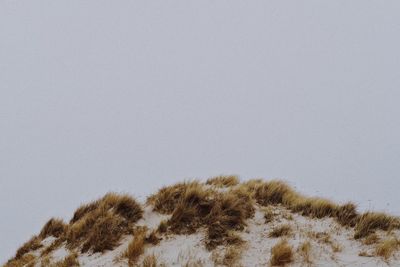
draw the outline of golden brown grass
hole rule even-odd
[[[49,236],[57,237],[57,238],[61,236],[66,230],[67,229],[67,225],[60,219],[51,218],[44,226],[41,231],[39,235],[39,237],[43,239]]]
[[[140,205],[134,199],[127,195],[120,195],[113,193],[109,193],[102,198],[87,204],[83,205],[76,210],[73,217],[68,225],[59,219],[52,218],[44,225],[38,236],[35,236],[18,249],[16,255],[12,260],[18,260],[29,252],[34,251],[42,247],[41,241],[48,236],[53,236],[57,238],[52,244],[41,251],[41,255],[45,256],[65,242],[68,248],[76,248],[80,247],[82,252],[90,251],[95,252],[101,252],[113,249],[119,242],[121,236],[131,231],[131,226],[142,217],[143,211]]]
[[[337,219],[337,221],[343,225],[347,225],[352,224],[357,216],[355,205],[350,203],[340,206],[328,200],[320,198],[311,198],[305,197],[295,191],[284,182],[276,180],[273,180],[269,182],[254,182],[251,184],[255,199],[260,204],[265,206],[270,205],[282,204],[287,208],[294,212],[300,213],[305,216],[320,218],[327,217],[332,217]]]
[[[390,258],[394,253],[394,252],[398,250],[400,246],[400,241],[395,238],[391,238],[386,240],[385,240],[380,243],[376,246],[376,251],[375,249],[376,255],[377,255],[385,259],[386,260]]]
[[[365,237],[372,233],[378,229],[387,231],[396,228],[400,228],[400,223],[399,219],[388,215],[383,213],[368,212],[361,215],[355,227],[355,231],[354,238],[357,239]]]
[[[51,244],[42,250],[40,255],[41,257],[44,256],[48,255],[48,254],[61,246],[61,244],[65,241],[61,238],[57,238],[59,239],[54,240]]]
[[[268,236],[274,238],[276,238],[290,235],[292,231],[292,230],[290,226],[291,225],[285,224],[284,225],[280,225],[274,228],[273,229],[269,234]]]
[[[130,266],[133,266],[136,262],[139,256],[143,254],[144,253],[144,249],[146,236],[146,228],[142,227],[135,229],[134,233],[134,237],[130,243],[129,243],[128,247],[124,253],[123,252],[123,257],[127,258]]]
[[[163,233],[167,232],[168,228],[168,222],[164,220],[162,221],[161,221],[157,229],[157,232],[162,233]]]
[[[171,217],[168,221],[166,227],[164,224],[159,226],[159,232],[169,231],[180,234],[191,234],[201,227],[207,227],[207,239],[206,244],[207,248],[211,249],[218,245],[237,243],[241,241],[232,231],[244,229],[246,219],[254,215],[254,210],[253,201],[246,191],[239,189],[231,190],[222,194],[206,188],[197,182],[190,183],[182,183],[169,187],[165,187],[160,190],[156,194],[149,197],[148,202],[154,204],[154,209],[162,213],[170,213]],[[168,200],[169,196],[173,199]]]
[[[264,215],[265,223],[269,223],[273,221],[275,215],[271,208],[267,208],[264,212]]]
[[[156,256],[154,255],[149,255],[145,257],[142,264],[142,267],[157,267],[159,266],[157,260]]]
[[[238,185],[240,181],[238,177],[233,175],[229,175],[231,176],[219,176],[208,179],[206,182],[207,185],[213,185],[219,187],[229,187],[233,186]]]
[[[293,250],[286,240],[282,240],[274,246],[271,250],[271,254],[270,263],[271,266],[284,266],[287,264],[291,263],[293,260],[294,255],[293,254]]]
[[[18,249],[14,258],[14,259],[18,260],[19,259],[27,253],[30,252],[34,251],[42,247],[41,240],[38,236],[33,236],[32,238],[25,243]]]
[[[363,214],[358,213],[354,204],[350,203],[340,205],[325,199],[313,197],[306,197],[296,192],[284,182],[276,180],[269,181],[257,180],[250,180],[240,184],[237,176],[220,176],[209,179],[206,184],[223,187],[227,190],[219,190],[196,181],[179,183],[172,186],[164,187],[147,199],[147,203],[153,205],[154,210],[161,213],[172,215],[168,221],[161,222],[157,230],[152,232],[145,237],[144,243],[155,244],[160,240],[158,235],[164,233],[191,234],[203,227],[206,231],[206,247],[210,250],[219,245],[229,245],[238,244],[242,242],[236,231],[242,231],[246,225],[246,220],[254,216],[254,203],[268,208],[272,205],[279,205],[294,213],[313,218],[331,217],[343,226],[354,227],[354,239],[364,238],[363,244],[372,244],[379,241],[372,238],[372,234],[377,230],[389,231],[400,228],[400,219],[383,213],[367,212]],[[16,261],[41,247],[41,241],[48,236],[53,236],[57,238],[50,246],[41,251],[41,255],[46,255],[63,243],[70,249],[78,249],[82,252],[102,252],[115,248],[119,243],[123,235],[132,233],[133,226],[144,215],[141,205],[128,195],[119,195],[112,192],[97,200],[79,207],[67,225],[61,220],[52,218],[44,226],[38,236],[33,237],[17,250],[15,257],[8,262]],[[291,232],[285,227],[278,227],[270,233],[271,237],[285,236]],[[267,209],[264,216],[266,223],[272,221],[275,216],[271,209]],[[289,221],[293,216],[289,213],[282,216]],[[332,250],[339,250],[339,246],[332,243]]]
[[[101,252],[112,249],[118,244],[121,237],[125,234],[129,233],[132,225],[142,217],[143,211],[140,205],[134,199],[127,195],[120,195],[113,193],[108,193],[103,198],[88,204],[84,205],[77,209],[66,232],[64,237],[67,242],[67,247],[74,248],[81,246],[81,251],[84,252],[91,250],[93,252]]]
[[[370,245],[378,243],[380,240],[379,236],[375,233],[373,233],[371,234],[366,237],[365,238],[362,242],[364,245]]]
[[[77,260],[78,255],[75,253],[71,253],[62,260],[53,264],[49,265],[49,267],[75,267],[80,266],[78,259]]]
[[[156,245],[160,242],[161,238],[157,237],[159,236],[157,235],[158,231],[154,230],[148,234],[145,239],[145,242],[149,244]]]
[[[147,203],[153,205],[155,211],[165,214],[170,214],[173,212],[185,193],[190,190],[201,190],[201,185],[196,181],[189,182],[179,183],[174,185],[161,188],[157,193],[152,195],[147,199]]]
[[[306,241],[299,245],[298,252],[302,258],[303,263],[307,266],[311,266],[312,262],[311,257],[311,249],[312,249],[310,241]]]
[[[4,266],[5,267],[17,267],[30,266],[34,266],[35,262],[36,262],[36,258],[34,255],[30,254],[25,254],[18,258],[14,258],[8,261]]]
[[[226,266],[240,266],[239,262],[241,255],[241,247],[239,246],[229,246],[226,250],[223,260],[222,259],[222,264]]]

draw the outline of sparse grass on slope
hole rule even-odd
[[[131,264],[135,264],[136,259],[143,253],[145,246],[158,244],[163,234],[192,234],[202,227],[206,232],[205,244],[209,251],[220,245],[236,245],[242,242],[237,232],[245,228],[247,219],[252,218],[255,212],[255,203],[263,206],[265,223],[268,223],[279,219],[273,212],[272,206],[277,205],[289,210],[283,217],[288,220],[293,219],[292,213],[296,213],[312,218],[332,218],[343,226],[354,229],[354,238],[363,240],[365,244],[377,243],[378,239],[372,238],[376,230],[388,231],[400,228],[400,219],[383,213],[367,212],[362,214],[358,213],[355,205],[351,203],[340,205],[326,199],[313,197],[307,197],[295,191],[283,181],[275,180],[270,181],[256,180],[250,180],[240,184],[237,176],[219,176],[209,179],[204,184],[197,181],[179,183],[171,186],[164,187],[147,199],[147,204],[152,205],[155,212],[170,215],[169,219],[161,222],[157,229],[149,233],[145,230],[140,232],[135,224],[143,215],[142,206],[134,199],[128,195],[122,195],[110,193],[99,199],[79,207],[73,215],[68,224],[59,219],[52,218],[43,227],[39,234],[33,237],[18,249],[14,258],[7,263],[6,267],[26,265],[34,262],[32,252],[41,248],[43,239],[52,236],[56,238],[51,245],[39,251],[38,255],[45,256],[58,247],[64,244],[69,249],[81,252],[102,252],[113,249],[118,246],[122,237],[132,233],[134,237],[125,254]],[[288,259],[288,244],[282,241],[273,249],[271,262],[282,262],[279,258]],[[394,243],[389,241],[379,244],[376,253],[384,258],[389,257],[392,253]],[[274,228],[270,233],[270,237],[282,237],[291,233],[289,225]],[[301,251],[306,253],[306,247]],[[336,249],[332,244],[332,250]]]
[[[376,254],[381,257],[382,257],[386,260],[392,256],[394,252],[398,250],[400,247],[400,241],[394,238],[392,238],[383,241],[376,246]]]
[[[388,215],[383,213],[368,212],[361,215],[360,216],[356,225],[354,238],[358,239],[367,236],[372,233],[378,229],[387,231],[396,228],[400,228],[400,224],[399,219]]]
[[[139,228],[135,230],[133,234],[134,238],[132,240],[129,244],[127,249],[122,256],[128,259],[129,266],[133,266],[136,262],[139,256],[143,255],[146,236],[146,229],[144,228]]]
[[[95,252],[100,252],[113,249],[118,243],[123,235],[129,233],[134,223],[142,217],[143,211],[141,205],[128,195],[120,195],[113,193],[109,193],[100,199],[84,205],[78,208],[75,213],[69,224],[65,224],[62,220],[53,218],[48,221],[41,230],[39,235],[32,238],[18,249],[14,258],[9,261],[9,267],[11,262],[19,261],[23,256],[42,247],[41,241],[50,236],[57,238],[53,243],[42,251],[40,255],[47,255],[54,249],[59,247],[64,241],[69,248],[80,248],[82,252],[90,251]]]
[[[65,235],[68,247],[75,248],[82,245],[82,252],[91,251],[96,252],[100,252],[113,249],[118,243],[122,235],[129,233],[132,225],[142,217],[143,211],[140,205],[134,199],[127,195],[120,195],[113,193],[109,193],[102,198],[87,205],[82,206],[76,211]]]
[[[373,213],[369,212],[362,214],[358,214],[355,205],[351,203],[347,203],[343,205],[339,205],[325,199],[317,198],[311,198],[303,196],[296,192],[284,182],[275,180],[267,182],[253,182],[251,185],[251,192],[254,192],[254,197],[258,203],[265,206],[272,205],[281,204],[292,211],[306,216],[319,218],[330,217],[334,218],[339,224],[346,226],[355,227],[355,237],[356,239],[364,237],[376,230],[385,230],[400,228],[400,223],[399,219],[382,213]]]

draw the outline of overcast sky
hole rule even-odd
[[[302,192],[330,198],[340,202],[352,200],[363,209],[383,210],[400,215],[400,140],[400,1],[221,1],[80,1],[0,0],[0,263],[11,256],[18,246],[40,230],[41,226],[52,216],[69,219],[80,203],[89,201],[109,191],[128,192],[142,199],[162,185],[190,178],[205,178],[220,174],[238,174],[244,179],[263,177],[285,179]]]

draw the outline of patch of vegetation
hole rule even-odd
[[[355,226],[355,231],[354,238],[357,239],[365,237],[372,233],[378,229],[387,231],[396,228],[400,228],[400,223],[399,219],[388,215],[383,213],[367,212],[360,216],[359,220]]]
[[[276,238],[290,235],[292,230],[290,226],[291,225],[286,224],[275,227],[271,232],[270,232],[268,236],[274,238]]]
[[[43,239],[47,237],[52,236],[57,238],[61,236],[66,230],[67,229],[67,225],[60,219],[51,218],[44,226],[41,231],[39,235],[40,238]]]
[[[78,256],[76,253],[71,253],[62,260],[53,264],[50,264],[49,267],[76,267],[80,266],[78,259],[77,260]]]
[[[376,246],[376,251],[375,249],[376,255],[377,255],[385,259],[386,260],[388,260],[394,253],[396,251],[400,248],[400,241],[395,238],[391,238],[383,241]]]
[[[128,260],[129,266],[134,266],[139,257],[140,256],[144,253],[144,249],[147,229],[145,228],[137,228],[134,232],[134,237],[130,243],[129,243],[128,247],[124,253],[123,252],[123,257],[127,258]]]
[[[292,247],[290,246],[286,240],[282,240],[274,246],[271,250],[271,255],[270,262],[271,266],[284,266],[289,263],[293,262],[294,255]]]
[[[306,241],[299,245],[298,252],[302,258],[303,263],[307,266],[310,266],[312,263],[311,256],[311,252],[312,246],[311,248],[311,243],[310,241]]]
[[[24,254],[18,258],[14,258],[8,261],[4,266],[5,267],[19,267],[28,266],[32,267],[34,266],[36,262],[36,258],[34,255],[30,254]]]
[[[197,182],[191,183],[178,184],[167,188],[162,188],[159,192],[148,199],[148,203],[154,203],[155,209],[164,213],[170,213],[171,217],[167,223],[167,230],[179,234],[191,234],[201,227],[207,227],[207,238],[206,245],[208,249],[213,249],[216,245],[237,243],[241,240],[232,231],[244,229],[246,219],[254,215],[254,209],[253,202],[249,195],[244,191],[239,189],[235,190],[230,190],[223,193],[219,193],[206,188]],[[159,231],[165,231],[165,225],[159,225]],[[172,197],[172,201],[166,200],[167,196]]]
[[[213,185],[219,187],[229,187],[234,186],[239,184],[240,182],[239,178],[236,176],[231,175],[229,176],[219,176],[208,179],[206,182],[207,185]]]

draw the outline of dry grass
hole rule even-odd
[[[76,253],[72,253],[67,256],[61,261],[57,262],[53,264],[49,265],[49,267],[73,267],[80,266],[78,259],[77,260],[78,256]]]
[[[400,223],[399,219],[382,213],[368,212],[361,215],[355,227],[355,233],[354,238],[357,239],[365,237],[372,233],[378,229],[387,231],[396,228],[400,228]]]
[[[162,233],[163,233],[167,232],[168,228],[168,222],[164,220],[162,221],[161,221],[157,229],[157,232]]]
[[[156,245],[160,242],[161,238],[160,239],[157,235],[157,231],[155,230],[154,229],[151,233],[146,236],[145,241],[145,242],[149,244]]]
[[[215,246],[223,244],[236,244],[241,242],[240,238],[232,233],[233,230],[242,230],[246,224],[246,220],[254,215],[254,208],[252,202],[243,195],[241,195],[240,191],[232,191],[215,197],[212,201],[211,209],[208,215],[205,217],[204,224],[207,228],[208,240],[206,244],[208,249],[213,249]]]
[[[201,185],[196,181],[191,182],[187,182],[175,184],[176,185],[161,188],[157,193],[152,195],[147,199],[147,203],[153,205],[155,211],[165,214],[170,214],[173,212],[185,193],[190,190],[201,190]]]
[[[32,238],[25,243],[18,249],[14,258],[14,259],[18,260],[19,259],[27,253],[30,252],[34,251],[42,247],[41,240],[38,236],[33,236]]]
[[[285,225],[281,225],[276,227],[270,232],[268,236],[274,238],[276,238],[290,235],[292,231],[290,225],[286,224]]]
[[[299,245],[298,252],[302,258],[303,263],[308,266],[311,266],[312,262],[311,257],[311,249],[312,249],[310,241],[306,241]]]
[[[157,259],[155,255],[149,255],[145,257],[142,264],[142,267],[158,267],[159,265]]]
[[[206,182],[207,185],[213,185],[219,187],[229,187],[237,185],[241,182],[240,181],[238,177],[233,175],[229,175],[231,176],[219,176],[208,179]]]
[[[54,240],[51,244],[42,250],[40,255],[41,257],[44,256],[48,255],[48,254],[61,246],[61,244],[65,241],[61,238],[57,238],[59,239]]]
[[[354,239],[364,238],[363,243],[369,245],[379,242],[372,234],[377,230],[389,231],[400,227],[400,219],[381,213],[368,212],[363,214],[358,213],[354,204],[350,203],[340,205],[325,199],[312,197],[306,197],[296,192],[284,182],[276,180],[265,182],[261,180],[250,180],[240,184],[237,176],[219,176],[207,180],[206,184],[221,187],[226,187],[226,190],[219,190],[196,181],[180,183],[167,187],[161,188],[158,192],[147,199],[147,203],[151,204],[156,212],[172,215],[169,220],[161,222],[157,230],[152,232],[142,240],[135,238],[130,249],[125,255],[129,258],[135,258],[135,253],[140,255],[140,248],[147,244],[157,244],[160,239],[158,235],[163,233],[190,234],[195,232],[200,228],[204,228],[207,234],[205,242],[207,248],[211,250],[219,245],[234,245],[242,242],[236,231],[242,231],[246,225],[246,220],[254,216],[254,204],[257,203],[268,208],[272,205],[279,205],[292,212],[282,216],[288,220],[293,218],[292,213],[296,213],[313,218],[321,218],[330,217],[336,220],[341,226],[354,227]],[[15,262],[28,257],[29,253],[41,247],[41,241],[48,236],[53,236],[57,238],[50,246],[41,251],[41,255],[46,255],[62,244],[71,249],[78,249],[82,252],[101,252],[114,249],[119,243],[123,235],[131,234],[135,223],[142,217],[143,211],[140,204],[128,195],[120,195],[113,193],[108,193],[102,198],[79,207],[68,224],[58,219],[51,219],[44,226],[38,236],[33,237],[17,250],[15,257],[8,262]],[[269,237],[280,237],[290,234],[290,227],[285,225],[274,228]],[[270,208],[264,212],[265,223],[271,222],[275,215]],[[379,256],[386,257],[386,246],[390,248],[388,241],[385,247],[382,242]],[[330,242],[334,251],[339,251],[340,247]],[[324,242],[324,237],[320,237],[320,241]]]
[[[265,223],[269,223],[273,221],[275,216],[275,215],[271,208],[267,208],[264,212],[264,215]]]
[[[128,260],[129,266],[133,266],[136,262],[139,256],[143,254],[144,253],[144,249],[147,229],[142,227],[140,228],[135,229],[134,233],[134,237],[130,243],[129,243],[128,247],[124,253],[123,252],[123,257],[127,258]]]
[[[373,233],[371,234],[366,237],[365,238],[362,242],[364,245],[370,245],[378,243],[380,240],[379,236],[375,233]]]
[[[394,253],[394,252],[398,250],[400,246],[400,241],[394,238],[392,238],[383,241],[377,245],[375,251],[377,256],[379,256],[385,259],[386,260],[390,258]]]
[[[10,260],[3,266],[6,267],[17,267],[30,266],[34,266],[34,265],[36,261],[36,257],[34,255],[30,254],[24,254],[24,255],[18,258],[19,259],[15,258]]]
[[[357,214],[354,204],[348,203],[341,206],[334,203],[328,200],[320,198],[311,198],[305,197],[295,191],[285,183],[277,180],[275,180],[268,182],[252,182],[249,186],[253,187],[249,190],[254,192],[254,197],[258,203],[265,206],[272,205],[281,204],[292,211],[299,213],[305,216],[320,218],[327,217],[334,217],[341,225],[354,225],[358,215]]]
[[[206,244],[208,249],[213,249],[215,246],[223,244],[231,244],[240,242],[239,238],[232,233],[232,231],[244,229],[246,219],[254,215],[254,211],[253,202],[249,195],[246,191],[239,189],[232,190],[223,193],[219,193],[206,188],[197,182],[183,183],[163,188],[149,198],[148,203],[154,204],[154,209],[162,213],[172,213],[171,218],[168,220],[166,228],[164,223],[159,225],[158,232],[170,231],[179,234],[191,234],[201,227],[207,227],[207,239]]]
[[[282,240],[274,246],[271,250],[271,254],[270,265],[273,266],[284,266],[289,263],[293,262],[293,250],[286,240]]]
[[[118,244],[121,237],[125,234],[129,233],[132,225],[142,217],[143,211],[140,205],[134,199],[127,195],[119,195],[114,193],[110,193],[98,200],[80,207],[75,213],[65,234],[65,239],[69,248],[75,248],[81,246],[81,251],[84,252],[91,250],[93,252],[101,252],[112,249]]]
[[[46,224],[45,224],[41,231],[39,235],[39,237],[43,239],[49,236],[52,236],[57,238],[61,236],[66,231],[67,227],[67,225],[60,219],[51,218]]]
[[[230,267],[236,266],[240,266],[239,262],[241,255],[241,247],[239,246],[229,246],[226,251],[224,257],[222,261],[222,264],[226,266],[232,266]]]

